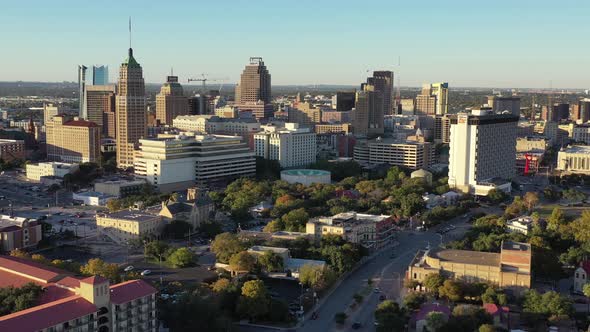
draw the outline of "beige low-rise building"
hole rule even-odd
[[[73,173],[78,170],[78,164],[73,164],[58,162],[43,162],[45,163],[31,164],[26,164],[26,175],[27,179],[35,181],[40,181],[44,177],[48,177],[63,178],[67,174]]]
[[[117,212],[100,214],[96,214],[96,220],[98,231],[112,238],[114,237],[117,241],[122,242],[130,240],[138,240],[144,238],[151,238],[160,234],[164,225],[163,218],[156,213],[152,213],[144,211],[132,210],[122,210]]]
[[[8,252],[12,250],[36,246],[42,238],[42,226],[37,221],[21,217],[15,217],[7,215],[0,215],[0,252]]]
[[[316,124],[315,126],[315,130],[316,134],[335,133],[343,133],[347,134],[352,133],[352,127],[350,123],[339,123],[337,124]]]
[[[58,115],[53,117],[46,125],[47,158],[51,160],[64,162],[77,163],[83,163],[87,162],[100,163],[100,157],[101,127],[92,122],[77,118],[69,120],[62,116]]]
[[[532,251],[531,244],[508,241],[503,241],[500,253],[481,252],[462,250],[440,249],[420,250],[413,259],[408,268],[406,278],[420,282],[429,274],[438,273],[450,278],[459,279],[469,282],[484,282],[493,284],[519,293],[531,287],[531,271]]]
[[[556,169],[566,174],[590,174],[590,146],[585,146],[577,145],[575,146],[569,146],[563,150],[563,148],[558,152],[557,165]]]

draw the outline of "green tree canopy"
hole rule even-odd
[[[378,305],[376,310],[374,314],[375,316],[375,320],[378,324],[377,327],[377,331],[381,332],[390,331],[401,331],[403,330],[407,320],[405,313],[401,307],[395,302],[389,300],[385,300]]]
[[[245,247],[235,234],[229,233],[222,233],[217,235],[211,245],[211,250],[216,256],[217,261],[224,263],[229,263],[229,259],[235,254],[245,249]]]
[[[447,321],[447,319],[446,315],[441,312],[434,311],[429,313],[428,313],[426,317],[426,325],[428,329],[429,332],[436,332],[444,326]]]
[[[262,280],[252,280],[244,283],[241,295],[239,299],[237,309],[238,313],[253,320],[260,318],[267,314],[269,310],[269,305],[270,303],[269,296]]]
[[[243,271],[250,272],[254,270],[256,266],[256,258],[251,254],[246,251],[242,251],[233,255],[232,255],[229,261],[230,268],[234,271],[238,271],[239,272]]]
[[[444,281],[443,285],[439,287],[439,296],[447,299],[452,302],[457,302],[463,299],[463,286],[461,282],[456,280],[449,279]]]
[[[98,258],[93,258],[80,268],[80,272],[85,275],[90,276],[98,275],[103,277],[109,279],[111,283],[115,283],[120,281],[120,274],[119,265],[112,263],[107,263],[102,260]]]
[[[279,255],[269,250],[263,253],[258,259],[259,264],[268,272],[283,271],[284,265],[283,258]]]
[[[187,248],[180,248],[176,250],[166,259],[175,267],[181,268],[193,265],[194,263],[194,255],[192,251],[191,251]]]

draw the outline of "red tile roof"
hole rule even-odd
[[[80,286],[80,280],[76,278],[72,277],[66,277],[56,282],[56,284],[69,288],[79,288]]]
[[[156,293],[157,291],[153,286],[142,280],[133,280],[129,281],[110,286],[110,294],[111,302],[116,304],[120,304],[124,303]]]
[[[53,281],[67,273],[61,270],[46,266],[42,264],[28,260],[9,256],[0,256],[0,270],[7,271],[17,275],[26,276],[31,279],[35,279],[39,281],[47,283]]]
[[[64,125],[69,126],[90,127],[97,127],[99,126],[95,123],[90,121],[82,120],[74,120],[64,123]]]
[[[50,284],[50,285],[44,288],[44,291],[37,300],[38,305],[49,303],[55,301],[75,295],[74,292],[65,288],[59,287],[54,284]]]
[[[493,316],[500,315],[503,313],[505,313],[509,312],[509,308],[508,307],[504,307],[491,303],[485,303],[483,306],[484,310],[488,313]]]
[[[80,283],[85,283],[94,285],[106,282],[108,281],[107,279],[101,276],[93,276],[89,277],[79,280]]]
[[[8,331],[31,332],[37,331],[66,322],[70,320],[88,315],[97,312],[96,306],[79,296],[72,296],[52,302],[0,317],[0,331]]]
[[[10,286],[17,287],[21,287],[28,283],[34,283],[38,285],[46,285],[45,283],[32,279],[28,278],[24,276],[17,275],[7,271],[0,270],[0,288],[8,287]]]

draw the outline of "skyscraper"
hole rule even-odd
[[[520,116],[520,108],[521,98],[518,96],[488,96],[488,104],[492,109],[496,113],[501,113],[505,111],[508,111],[514,115]]]
[[[486,196],[491,189],[498,189],[510,192],[511,183],[509,180],[515,175],[516,149],[516,130],[518,117],[512,114],[495,114],[490,109],[473,110],[471,114],[461,113],[451,118],[448,183],[451,188],[455,188],[463,192]]]
[[[374,86],[370,84],[361,84],[361,90],[356,93],[356,107],[353,113],[353,130],[355,135],[360,135],[383,134],[384,132],[383,95],[379,92],[376,92]]]
[[[133,56],[133,51],[130,47],[128,53],[128,58],[121,64],[117,89],[116,104],[116,127],[117,133],[116,137],[117,147],[117,164],[119,168],[124,168],[133,167],[134,152],[138,146],[139,140],[145,137],[147,130],[145,86],[142,72],[142,68]]]
[[[86,98],[87,120],[93,122],[102,127],[102,132],[106,137],[109,131],[108,128],[108,121],[104,121],[105,115],[103,113],[115,113],[115,95],[116,89],[115,85],[90,85],[86,87]],[[105,116],[108,117],[108,114]]]
[[[161,88],[160,93],[156,95],[156,120],[160,120],[161,125],[162,124],[172,125],[173,119],[180,115],[187,115],[189,110],[188,111],[189,103],[187,98],[183,93],[183,89],[180,83],[178,83],[178,76],[168,76],[166,81]]]
[[[389,115],[394,114],[392,102],[394,98],[394,73],[391,71],[373,71],[373,77],[367,78],[367,83],[374,85],[376,92],[382,93],[383,97],[383,110],[384,114]]]
[[[85,119],[87,119],[86,107],[85,106],[86,98],[85,100],[86,82],[86,73],[87,67],[83,65],[79,65],[78,68],[78,81],[79,103],[79,114],[80,118]]]
[[[443,115],[448,113],[448,83],[433,83],[431,84],[424,84],[421,93],[416,98],[416,114],[425,115]]]
[[[241,76],[239,85],[236,86],[235,98],[236,104],[255,103],[261,101],[267,104],[271,102],[271,76],[261,57],[250,57],[250,63],[245,68]]]
[[[353,109],[355,105],[356,92],[337,92],[332,98],[332,108],[339,112],[349,111]]]
[[[102,66],[93,66],[92,70],[93,72],[93,80],[92,84],[95,85],[108,85],[109,83],[108,70],[108,66],[104,65],[100,65]]]
[[[572,118],[573,121],[578,121],[584,123],[590,120],[590,98],[585,98],[578,101],[577,114],[575,114]]]
[[[52,119],[55,116],[63,113],[63,110],[56,105],[55,105],[51,103],[44,103],[43,107],[44,109],[44,124],[47,125]]]

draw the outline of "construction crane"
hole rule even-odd
[[[206,85],[207,81],[214,82],[222,82],[221,84],[227,79],[225,78],[207,78],[205,74],[201,74],[202,78],[188,78],[188,83],[193,82],[202,82],[202,92],[204,96],[207,92],[207,90]]]

